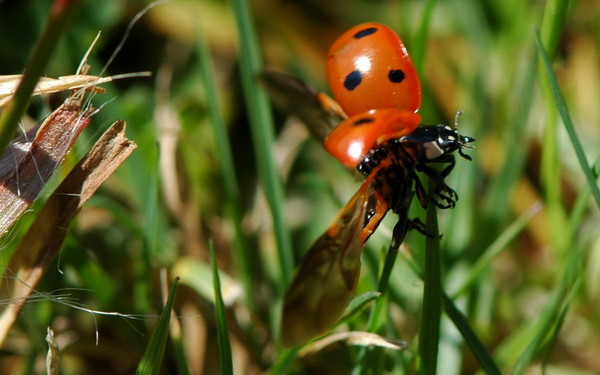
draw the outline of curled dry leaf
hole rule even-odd
[[[331,345],[338,343],[342,343],[347,345],[362,346],[375,346],[388,349],[397,350],[403,350],[408,348],[408,344],[404,341],[395,340],[383,337],[374,333],[359,331],[350,331],[348,332],[342,332],[329,335],[321,339],[316,341],[310,346],[303,350],[301,355],[305,356],[314,354],[322,350]]]
[[[31,205],[71,148],[83,129],[89,124],[91,111],[82,111],[83,92],[79,91],[70,97],[57,109],[42,122],[10,144],[0,159],[0,237],[4,236],[10,228],[24,213]]]
[[[125,122],[117,121],[111,126],[57,188],[47,201],[16,250],[8,265],[14,277],[4,279],[6,285],[1,289],[12,293],[6,297],[13,302],[8,304],[0,316],[0,345],[4,340],[10,328],[16,319],[21,308],[39,281],[48,265],[58,253],[66,236],[67,230],[72,219],[79,210],[89,199],[99,187],[134,150],[137,146],[125,136]],[[52,160],[59,158],[59,155],[50,155],[38,154],[42,157]]]
[[[83,88],[89,91],[100,93],[104,93],[106,90],[96,85],[112,81],[114,77],[100,77],[89,75],[76,74],[78,75],[61,76],[57,79],[45,77],[41,78],[34,91],[33,95],[39,95]],[[10,100],[15,92],[23,76],[24,75],[6,75],[0,77],[0,108],[4,107]]]

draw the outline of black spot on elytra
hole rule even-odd
[[[364,118],[357,120],[353,122],[354,127],[355,126],[358,126],[370,123],[374,121],[374,119],[372,118]]]
[[[388,79],[393,83],[401,83],[405,78],[405,74],[402,70],[398,69],[399,70],[390,70],[388,74]]]
[[[374,33],[378,31],[379,30],[375,27],[371,27],[369,28],[363,29],[354,34],[354,38],[359,39],[365,37]]]
[[[344,81],[344,86],[347,90],[351,91],[361,84],[362,78],[362,73],[359,71],[355,70],[351,72],[351,73],[347,75]]]

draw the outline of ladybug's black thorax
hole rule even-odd
[[[391,162],[391,164],[401,164],[407,167],[414,167],[418,151],[411,148],[419,146],[417,145],[409,145],[402,138],[398,138],[387,141],[379,147],[370,151],[357,168],[359,172],[366,176],[370,175],[372,171],[376,169],[385,161],[386,163]]]
[[[401,144],[397,142],[391,141],[385,145],[371,152],[364,160],[359,167],[360,172],[368,174],[371,173],[376,173],[375,181],[377,190],[386,200],[392,210],[397,213],[401,211],[405,211],[410,205],[415,177],[415,159],[403,149]]]

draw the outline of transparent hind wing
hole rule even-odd
[[[362,184],[359,190],[340,212],[334,222],[323,235],[317,239],[303,260],[285,297],[282,320],[282,337],[284,345],[293,347],[327,331],[341,316],[354,294],[360,273],[360,258],[364,243],[383,218],[388,209],[387,203],[374,192],[374,179],[370,178]]]

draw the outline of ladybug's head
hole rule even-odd
[[[475,138],[459,134],[457,130],[450,127],[446,125],[438,125],[438,136],[436,141],[436,145],[442,150],[441,154],[448,154],[454,151],[458,150],[459,155],[468,160],[471,160],[471,157],[463,152],[462,149],[465,148],[471,149],[475,147],[468,145],[468,144],[475,141]]]
[[[474,142],[475,138],[459,134],[457,129],[458,117],[463,113],[459,111],[455,117],[454,128],[446,125],[437,125],[437,138],[435,142],[437,147],[441,148],[441,154],[448,154],[458,150],[459,155],[467,160],[471,160],[471,157],[463,152],[462,149],[465,148],[471,149],[475,147],[469,145],[469,143]]]

